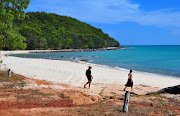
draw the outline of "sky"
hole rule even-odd
[[[97,28],[100,28],[105,33],[109,34],[109,36],[119,41],[122,46],[125,45],[180,45],[180,0],[31,0],[28,9],[25,10],[25,12],[37,12],[35,11],[50,13],[54,13],[59,15],[68,16],[89,24]]]

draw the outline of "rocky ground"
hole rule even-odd
[[[169,94],[162,94],[156,93],[148,95],[143,94],[141,95],[131,94],[130,98],[129,107],[129,111],[126,113],[123,112],[124,94],[123,92],[113,91],[106,91],[109,89],[104,88],[99,91],[98,94],[92,94],[88,93],[90,90],[85,91],[86,89],[74,87],[70,85],[49,82],[41,80],[37,80],[24,77],[20,75],[17,75],[13,73],[11,77],[7,77],[7,72],[0,71],[0,114],[3,116],[37,116],[41,115],[46,116],[46,115],[61,116],[65,115],[71,116],[88,115],[95,116],[93,115],[102,116],[100,115],[115,116],[123,115],[128,116],[142,116],[140,115],[149,116],[176,116],[180,115],[180,101],[178,97],[173,97]]]

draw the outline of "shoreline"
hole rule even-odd
[[[118,67],[110,67],[112,66],[98,64],[85,62],[81,61],[76,61],[79,63],[84,63],[90,65],[98,66],[106,68],[109,68],[117,70],[125,71],[129,71],[129,69]],[[152,73],[141,71],[133,70],[133,72],[138,73],[140,73],[154,76],[162,76],[170,78],[175,78],[180,79],[180,77],[167,75],[160,74]],[[71,61],[69,60],[60,60],[63,61]],[[50,60],[51,60],[51,59],[50,58]]]
[[[5,54],[28,53],[32,51],[1,51],[2,56],[1,57],[3,60],[3,64],[2,68],[7,69],[12,69],[12,71],[18,74],[31,78],[49,81],[60,83],[70,84],[74,86],[78,86],[79,87],[83,85],[87,80],[84,73],[89,65],[89,64],[85,63],[81,63],[69,61],[55,60],[42,59],[22,58],[9,56],[5,56]],[[93,83],[115,83],[122,84],[124,85],[127,81],[127,75],[129,71],[127,70],[123,70],[114,68],[104,67],[96,65],[91,65],[93,66],[92,71],[92,75],[94,76]],[[154,87],[158,87],[162,88],[172,86],[178,85],[180,83],[180,79],[178,78],[173,78],[165,76],[159,75],[153,75],[135,71],[134,73],[133,71],[133,79],[135,86],[138,85],[144,85]],[[97,88],[94,85],[93,88]]]
[[[104,48],[90,49],[64,49],[58,50],[44,51],[39,50],[41,51],[30,52],[33,53],[45,53],[58,52],[81,52],[94,51],[99,51],[112,50],[116,50],[126,48],[124,47],[106,47],[108,48]]]
[[[28,50],[20,51],[16,50],[18,51],[12,51],[14,52],[8,51],[3,51],[8,53],[7,54],[7,55],[16,54],[36,53],[49,53],[53,52],[51,53],[56,52],[81,52],[79,51],[75,51],[77,50],[73,51],[69,50],[70,51],[62,50],[58,51],[54,50],[56,51],[42,50]],[[75,62],[82,63],[90,65],[98,66],[102,67],[109,68],[117,70],[125,71],[129,71],[131,69],[128,69],[120,67],[114,67],[106,65],[101,64],[91,63],[85,61],[81,61],[80,59],[80,61],[68,60],[59,60],[62,61],[66,61]],[[134,70],[132,71],[135,72],[149,75],[156,76],[162,76],[170,78],[175,78],[179,79],[180,77],[170,75],[162,74],[158,74],[149,72]],[[42,58],[28,58],[28,56],[27,59],[44,59]],[[110,49],[113,50],[119,50],[117,49]],[[25,58],[27,57],[19,57],[20,58]],[[47,59],[50,60],[55,60],[53,59]],[[12,56],[14,57],[18,57],[18,56]],[[119,48],[122,49],[126,49],[124,48]],[[85,52],[84,50],[83,52]]]
[[[26,53],[49,53],[53,52],[51,53],[56,52],[80,52],[95,51],[101,51],[112,50],[116,50],[128,48],[130,47],[106,47],[108,48],[104,48],[90,49],[67,49],[53,50],[5,50],[7,51],[3,50],[0,50],[0,55],[2,52],[2,55],[16,54],[20,54],[23,53],[21,54]]]
[[[37,53],[52,53],[65,52],[69,53],[67,52],[81,52],[96,51],[101,51],[112,50],[127,49],[132,47],[108,47],[108,48],[92,49],[70,49],[54,50],[22,50],[6,51],[2,51],[2,52],[4,55],[19,54]],[[179,79],[180,78],[179,76],[164,74],[160,74],[152,72],[148,72],[141,70],[133,70],[133,72],[136,72],[144,74],[159,76],[164,76],[170,78],[175,78]],[[82,60],[78,61],[74,61],[76,62],[83,63],[87,64],[92,65],[103,67],[116,69],[121,70],[129,71],[131,69],[128,69],[120,67],[115,67],[102,64],[90,63],[85,61],[81,61]],[[59,60],[62,61],[71,61],[71,62],[75,60]],[[42,59],[40,58],[34,58],[37,59]],[[51,60],[55,60],[53,59],[48,59]],[[14,56],[17,57],[19,56]],[[22,57],[25,58],[27,57]],[[0,52],[1,54],[1,50]],[[20,58],[22,58],[21,56]],[[33,57],[32,59],[34,59]]]

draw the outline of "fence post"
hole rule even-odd
[[[124,112],[128,112],[129,101],[130,91],[126,91],[125,96],[124,105],[123,106],[123,110]]]
[[[8,73],[8,77],[11,77],[11,69],[9,69]]]

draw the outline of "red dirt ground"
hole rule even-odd
[[[147,116],[176,116],[180,115],[180,100],[168,98],[162,95],[131,95],[129,104],[129,109],[128,113],[122,112],[123,105],[124,99],[124,95],[106,96],[101,95],[101,96],[90,95],[83,93],[85,92],[79,91],[75,86],[73,90],[68,87],[71,85],[61,84],[57,84],[50,82],[39,80],[31,79],[23,76],[12,74],[12,78],[10,79],[2,72],[0,72],[0,116],[42,116],[40,115],[47,116],[51,115],[55,116],[70,115],[68,116],[90,115],[94,116],[95,115],[120,116],[118,115],[133,116],[138,116],[142,115]],[[51,88],[52,85],[62,88],[63,89]],[[21,86],[20,83],[24,83]],[[108,94],[103,94],[106,95]]]

